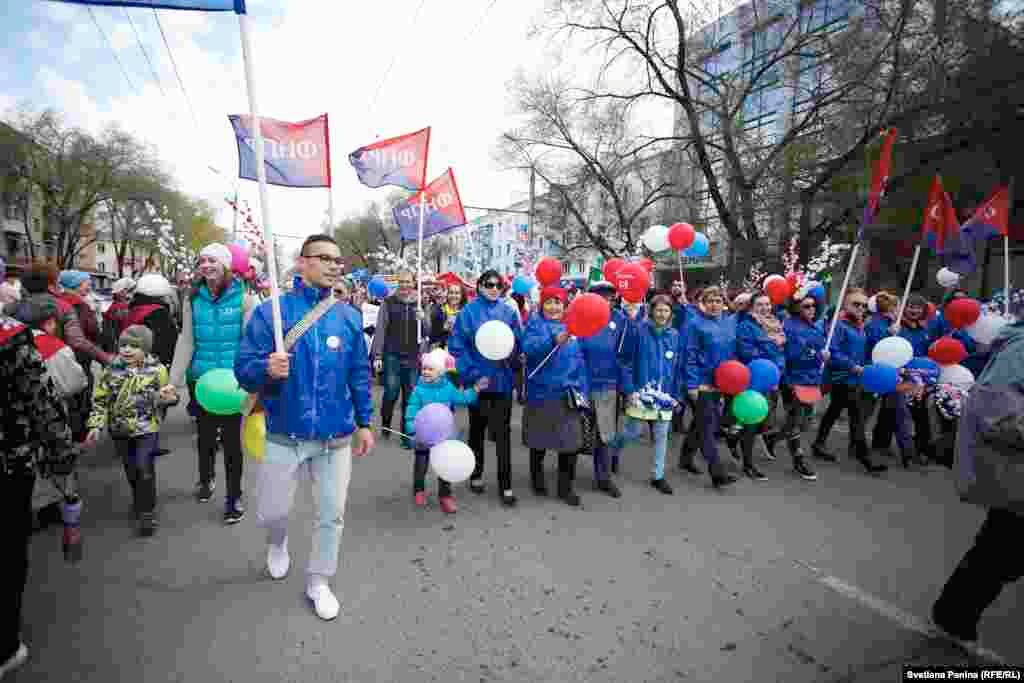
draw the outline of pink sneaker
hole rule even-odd
[[[414,496],[414,504],[419,507],[426,506],[428,499],[427,494],[423,491],[417,491]]]
[[[452,496],[444,496],[439,498],[439,504],[442,511],[447,514],[452,514],[456,513],[457,509],[455,498]]]

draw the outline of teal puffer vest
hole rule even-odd
[[[191,303],[193,326],[194,350],[188,376],[189,381],[196,381],[207,371],[217,368],[233,368],[241,338],[243,325],[243,300],[244,292],[240,283],[236,279],[215,301],[206,285],[202,285]]]

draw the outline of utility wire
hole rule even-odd
[[[183,94],[185,99],[197,131],[201,130],[200,129],[199,123],[190,99],[173,56],[172,51],[161,23],[156,8],[152,8],[153,14],[171,63],[180,88]]]
[[[498,0],[492,0],[481,15],[474,27],[463,41],[464,46],[468,42],[482,26],[487,16],[496,4]]]
[[[368,108],[367,112],[368,118],[372,115],[383,86],[390,74],[397,60],[399,54],[397,49],[393,54],[389,65],[381,79],[378,83],[376,90]],[[421,1],[414,14],[411,22],[411,26],[415,26],[418,18],[427,0],[421,0]]]
[[[149,66],[155,83],[162,94],[166,99],[167,95],[163,88],[156,70],[147,50],[143,44],[139,33],[131,17],[129,11],[122,6],[122,10],[128,20],[136,39],[137,44],[142,52]]]
[[[102,28],[91,6],[86,5],[86,8],[93,22],[107,46],[113,54],[114,58],[121,70],[132,91],[136,94],[139,94],[134,85],[117,53],[109,39],[106,33]]]

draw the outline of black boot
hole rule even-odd
[[[818,478],[814,471],[809,465],[803,453],[800,438],[790,438],[787,442],[792,459],[794,472],[803,479],[809,481],[814,481]]]
[[[813,456],[825,461],[834,463],[838,461],[838,458],[832,453],[826,450],[824,442],[815,441],[811,448]]]
[[[709,473],[711,478],[712,484],[714,488],[721,488],[732,484],[736,482],[736,477],[730,473],[720,461],[709,465]]]
[[[702,471],[696,463],[696,450],[686,450],[686,444],[684,443],[680,450],[679,461],[679,469],[697,475],[702,474]]]
[[[395,401],[388,401],[386,400],[382,402],[381,413],[381,425],[387,429],[382,429],[382,433],[385,440],[390,440],[391,436],[390,428],[391,428],[393,414],[395,405]]]
[[[575,476],[576,462],[577,458],[576,454],[563,454],[559,453],[559,462],[558,485],[558,497],[566,502],[569,506],[579,506],[581,503],[581,498],[575,492],[573,486]]]
[[[530,470],[533,492],[539,496],[547,496],[548,492],[545,481],[543,464],[545,451],[530,450]]]
[[[595,483],[597,489],[606,493],[613,498],[617,498],[621,497],[621,491],[611,479],[599,480]]]
[[[731,455],[737,463],[743,463],[742,451],[741,453],[739,442],[737,438],[726,435],[726,442]]]
[[[746,476],[756,481],[764,481],[768,478],[754,465],[753,458],[753,444],[749,443],[749,448],[744,448],[743,459],[743,471]]]
[[[851,456],[859,462],[860,462],[869,474],[877,474],[887,471],[888,467],[884,464],[875,462],[871,460],[869,450],[866,442],[859,442],[851,445]]]
[[[767,459],[772,461],[776,460],[775,447],[779,439],[778,435],[772,434],[764,434],[762,438],[765,446],[765,454]]]
[[[910,469],[911,465],[917,463],[917,460],[914,447],[900,448],[900,458],[904,469]]]

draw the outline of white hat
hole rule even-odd
[[[444,371],[447,363],[448,353],[443,349],[438,348],[422,355],[421,362],[422,366]]]
[[[124,277],[114,282],[111,288],[112,294],[118,294],[124,292],[129,292],[135,289],[136,285],[136,281],[132,278],[128,277]]]
[[[135,293],[150,297],[159,298],[169,296],[173,293],[173,289],[168,280],[161,275],[156,273],[149,273],[140,277],[136,284]]]
[[[199,253],[199,257],[206,257],[214,259],[223,265],[226,271],[230,272],[232,268],[233,258],[230,250],[224,245],[220,243],[210,243],[204,247]]]

